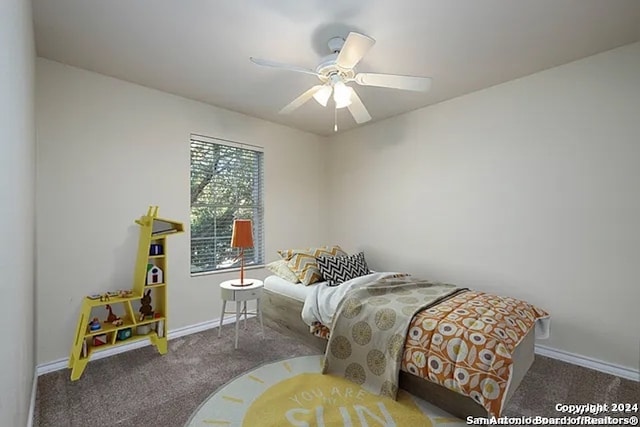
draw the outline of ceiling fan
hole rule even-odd
[[[364,123],[372,119],[370,114],[353,88],[346,83],[354,82],[362,86],[371,86],[425,92],[430,89],[432,79],[428,77],[407,76],[390,74],[368,73],[358,73],[353,69],[375,43],[375,39],[359,33],[350,32],[346,38],[338,37],[331,38],[328,42],[328,47],[332,53],[321,59],[320,63],[314,70],[298,66],[253,57],[249,59],[257,65],[264,66],[313,75],[319,79],[321,84],[315,85],[295,99],[281,110],[279,114],[289,114],[313,98],[325,108],[332,95],[335,103],[335,118],[334,131],[337,131],[337,109],[346,107],[358,124]]]

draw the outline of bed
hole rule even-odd
[[[325,352],[328,342],[327,337],[317,336],[311,333],[308,316],[304,321],[302,314],[306,299],[319,287],[327,286],[323,281],[307,286],[300,284],[293,284],[273,274],[264,280],[264,296],[261,305],[265,322],[273,328],[296,338],[321,351]],[[460,394],[440,385],[413,374],[405,366],[400,370],[399,387],[439,407],[453,415],[463,419],[468,416],[485,417],[489,415],[487,409],[470,397]],[[513,361],[511,379],[505,392],[504,407],[512,396],[533,362],[534,354],[535,328],[531,328],[516,346],[511,355]],[[316,331],[322,331],[322,325],[314,325]]]

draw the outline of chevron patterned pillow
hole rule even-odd
[[[320,273],[327,282],[327,286],[336,286],[344,282],[370,273],[363,252],[354,255],[331,257],[320,257],[316,260]]]
[[[287,265],[296,275],[303,285],[309,285],[323,280],[323,277],[318,269],[316,258],[321,257],[346,256],[347,254],[338,246],[325,246],[325,247],[302,249],[282,250],[278,252],[283,259],[287,260]]]

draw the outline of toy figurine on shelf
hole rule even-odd
[[[96,331],[101,329],[101,325],[99,319],[97,318],[93,318],[91,322],[89,323],[89,327],[90,331]]]
[[[153,264],[147,264],[147,274],[146,285],[150,285],[159,284],[163,283],[163,271],[157,266]]]
[[[140,314],[139,320],[142,321],[149,316],[153,317],[153,310],[151,304],[151,290],[148,290],[144,295],[142,299],[141,300],[141,306],[139,310]]]
[[[111,324],[115,326],[119,326],[123,324],[123,320],[119,317],[114,314],[110,305],[106,305],[105,307],[108,311],[109,313],[106,322]]]
[[[100,300],[101,302],[110,301],[110,295],[107,293],[105,293],[100,295]]]
[[[119,290],[118,292],[118,296],[121,298],[127,298],[132,296],[133,295],[133,291],[131,290]]]

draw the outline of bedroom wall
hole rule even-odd
[[[152,204],[159,204],[161,216],[182,221],[188,226],[190,217],[190,132],[263,146],[265,159],[265,245],[267,262],[277,259],[276,249],[302,245],[314,246],[326,238],[325,215],[326,191],[317,182],[324,182],[326,141],[317,136],[97,74],[38,58],[36,109],[38,141],[38,275],[37,294],[38,362],[42,363],[68,357],[82,298],[89,293],[130,287],[137,246],[138,228],[133,222]],[[239,276],[238,272],[190,277],[189,232],[169,239],[170,301],[170,330],[220,318],[219,282]],[[266,277],[265,269],[249,271],[248,276]]]
[[[2,342],[0,353],[0,419],[3,426],[22,426],[27,425],[34,372],[35,352],[34,287],[35,179],[34,65],[35,55],[31,14],[31,1],[9,0],[0,2],[0,217],[0,222],[3,226],[0,243],[0,271],[2,275],[0,282],[0,335]]]
[[[640,182],[640,42],[354,130],[330,139],[330,236],[350,251],[363,250],[372,268],[404,272],[525,299],[549,311],[552,316],[551,338],[540,344],[635,370],[639,368],[640,285],[640,198],[637,187]]]

